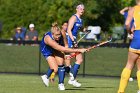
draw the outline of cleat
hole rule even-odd
[[[47,75],[43,75],[41,77],[44,84],[46,84],[44,85],[48,87],[49,85],[49,79],[47,79]]]
[[[77,82],[77,80],[73,80],[72,83],[73,86],[77,87],[81,87],[81,83]]]
[[[77,80],[70,80],[69,79],[68,84],[75,86],[73,87],[81,87],[81,83],[77,82]]]
[[[64,84],[62,83],[58,85],[58,89],[61,90],[65,90]]]

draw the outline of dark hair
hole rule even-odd
[[[68,23],[68,21],[63,21],[62,24],[63,26],[64,23]]]

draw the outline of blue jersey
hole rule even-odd
[[[53,54],[55,50],[55,49],[50,46],[46,44],[45,44],[44,40],[45,36],[48,36],[46,35],[50,36],[50,37],[53,41],[54,39],[51,32],[47,32],[43,37],[40,44],[40,48],[41,52],[46,59],[48,56],[54,55]],[[63,41],[63,37],[61,36],[59,41],[56,41],[58,44],[63,46],[64,45]]]
[[[78,34],[78,30],[81,28],[83,23],[82,24],[82,19],[78,18],[75,14],[74,16],[76,16],[76,22],[75,22],[71,31],[72,31],[72,36],[73,34],[74,39],[77,39]],[[70,37],[68,35],[68,45],[70,49],[72,46],[72,41]]]
[[[72,35],[76,37],[77,37],[78,31],[82,26],[82,19],[78,18],[75,14],[74,16],[76,16],[76,22],[75,22],[71,31],[72,31]]]

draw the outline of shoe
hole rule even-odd
[[[74,86],[75,87],[81,87],[81,82],[80,84],[77,80],[73,80],[69,79],[68,84],[70,84]]]
[[[139,89],[137,93],[140,93],[140,91]]]
[[[47,75],[42,75],[41,77],[44,84],[48,87],[49,85],[49,79],[47,79]]]
[[[73,86],[77,87],[81,87],[81,83],[77,82],[77,80],[73,80],[72,83]]]
[[[58,89],[61,90],[65,90],[64,84],[62,83],[58,85]]]

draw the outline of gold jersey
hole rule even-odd
[[[136,5],[135,7],[134,5],[134,12],[133,16],[134,20],[135,30],[140,30],[140,5]]]

